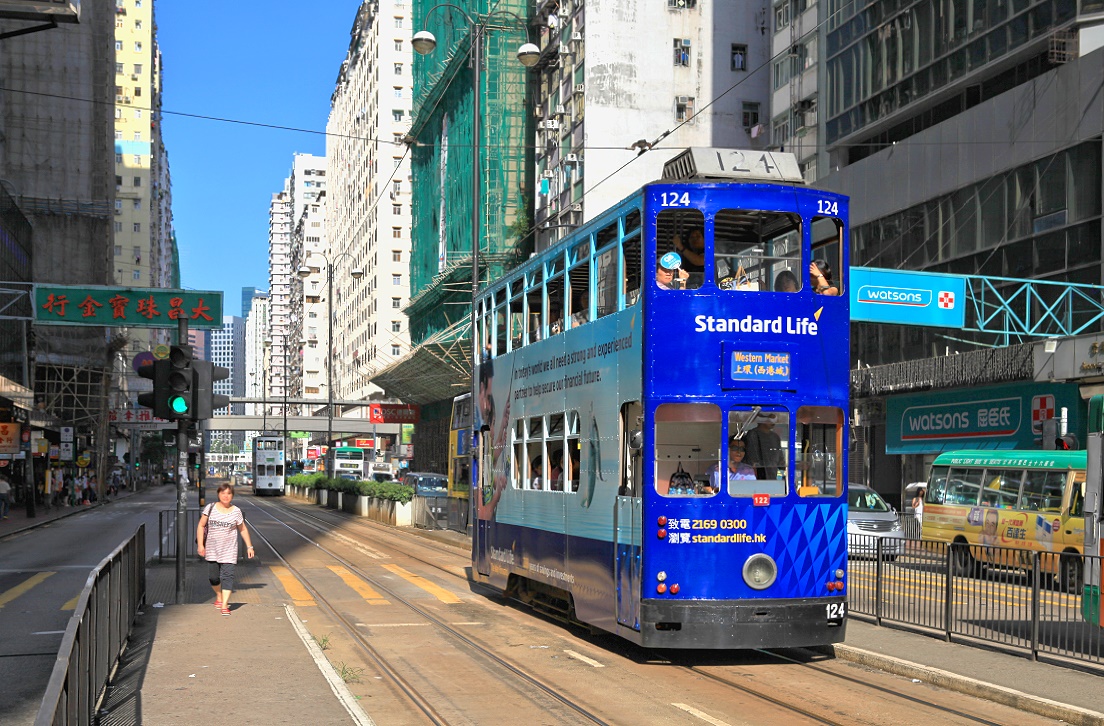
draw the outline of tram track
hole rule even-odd
[[[525,688],[534,688],[589,723],[604,725],[608,723],[596,714],[575,703],[573,699],[545,681],[454,627],[441,618],[407,598],[381,579],[372,576],[347,558],[304,534],[274,514],[275,506],[257,503],[257,509],[275,522],[310,544],[382,593],[430,624],[439,632],[459,646],[460,650],[478,655],[473,660],[485,668],[484,660],[519,680]],[[332,619],[337,622],[355,645],[399,691],[406,699],[432,723],[446,725],[451,722],[389,661],[387,656],[374,646],[358,627],[356,622],[345,616],[337,606],[296,567],[285,557],[274,542],[254,526],[250,531],[265,542],[282,564],[310,594]],[[292,515],[293,519],[327,534],[332,534],[315,524],[303,521],[301,517]],[[417,561],[430,565],[454,577],[455,573],[415,557]],[[278,508],[283,512],[288,512],[287,508]]]
[[[743,683],[741,679],[760,677],[760,669],[731,671],[732,665],[683,664],[668,651],[644,651],[650,655],[648,661],[665,663],[678,668],[693,678],[710,682],[781,711],[796,720],[838,726],[881,722],[877,720],[867,720],[856,714],[844,715],[830,702],[820,706],[811,705],[814,701],[791,687],[772,689],[755,688]],[[893,703],[903,704],[894,711],[915,713],[917,709],[925,709],[933,720],[961,723],[995,725],[1006,721],[985,717],[956,706],[908,694],[865,678],[844,674],[801,659],[801,655],[790,656],[784,651],[759,649],[752,652],[772,660],[806,670],[818,676],[846,684],[846,689],[860,692],[873,692]],[[341,538],[347,542],[356,542],[356,534],[345,527],[350,521],[341,517],[329,517],[293,508],[280,507],[281,512],[320,533]],[[471,587],[477,587],[459,568],[444,566],[430,557],[411,552],[409,546],[403,550],[403,555],[445,574],[463,581]],[[404,542],[415,543],[429,552],[460,554],[455,546],[420,536],[403,536]],[[394,528],[357,521],[355,529],[391,537],[395,535]],[[634,659],[631,645],[618,642],[602,645],[609,651]],[[879,672],[882,677],[895,678],[899,677]],[[344,532],[333,532],[335,526],[341,527]],[[812,652],[797,650],[817,658]],[[454,630],[446,623],[441,624],[448,630]],[[834,689],[841,694],[845,689]],[[777,718],[786,718],[781,712]]]

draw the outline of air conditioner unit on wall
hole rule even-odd
[[[549,120],[545,122],[545,130],[558,130],[560,127],[560,122],[557,120]]]
[[[566,110],[564,105],[562,104],[561,104],[556,106],[556,113],[560,115],[562,115],[566,114]]]
[[[582,95],[585,90],[585,84],[579,83],[580,84],[575,84],[574,89],[574,95]]]
[[[543,178],[550,179],[554,177],[554,172],[551,170],[545,170],[542,175]]]
[[[572,41],[583,41],[583,34],[579,31],[573,31],[571,38]]]
[[[677,103],[681,105],[685,105],[690,103],[691,99],[689,96],[677,96]]]
[[[563,160],[567,163],[578,163],[578,155],[571,153],[573,154],[567,154]]]

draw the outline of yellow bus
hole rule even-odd
[[[466,393],[454,398],[448,441],[448,494],[450,498],[468,499],[471,486],[471,457],[470,444],[472,436],[472,402],[471,393]]]
[[[1031,566],[1031,552],[1043,552],[1040,562],[1043,572],[1057,577],[1063,590],[1080,589],[1085,530],[1084,507],[1087,456],[1085,451],[1044,450],[1012,451],[959,451],[940,454],[932,464],[923,507],[922,540],[989,546],[953,548],[952,573],[960,576],[979,572],[987,565],[1022,568]]]

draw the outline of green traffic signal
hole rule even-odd
[[[188,411],[188,400],[184,397],[179,395],[175,395],[169,398],[169,405],[171,409],[175,414],[180,415],[186,414]]]

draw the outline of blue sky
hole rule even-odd
[[[174,223],[180,250],[182,288],[224,291],[223,307],[225,314],[241,315],[240,289],[244,286],[268,287],[267,253],[268,209],[272,193],[280,191],[295,152],[325,154],[324,132],[334,83],[345,54],[359,0],[323,0],[311,3],[272,0],[262,3],[197,3],[193,0],[156,0],[156,20],[164,64],[163,131],[171,167]],[[177,115],[172,112],[312,130],[318,133],[271,129]]]

